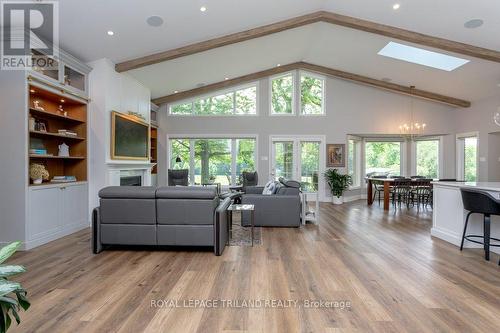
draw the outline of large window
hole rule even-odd
[[[289,73],[271,79],[271,114],[282,115],[289,115],[293,114],[294,94],[294,77],[293,73]]]
[[[440,140],[420,140],[415,142],[416,150],[415,158],[416,170],[416,175],[421,176],[428,178],[439,178],[439,148]]]
[[[365,146],[365,170],[367,176],[378,175],[401,175],[401,142],[367,142]]]
[[[172,115],[194,115],[198,116],[223,115],[255,115],[257,112],[257,85],[255,84],[249,86],[228,91],[214,95],[200,98],[171,105],[168,112]]]
[[[471,181],[477,181],[478,170],[477,165],[478,139],[476,134],[467,134],[463,135],[457,135],[457,176],[460,180]]]
[[[222,185],[230,185],[240,183],[239,176],[244,171],[255,171],[256,167],[256,138],[178,138],[169,140],[170,148],[170,168],[175,169],[189,169],[190,180],[190,184],[194,185],[218,183]]]
[[[361,184],[361,162],[360,164],[361,156],[361,140],[357,139],[348,139],[348,148],[347,163],[348,173],[352,178],[353,182],[352,187],[359,187]]]
[[[319,115],[324,114],[323,99],[324,101],[324,79],[314,75],[305,73],[301,73],[300,80],[301,111],[301,115]]]

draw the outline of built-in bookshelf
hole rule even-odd
[[[150,150],[151,148],[150,155],[151,163],[157,163],[157,149],[158,131],[156,127],[152,126],[151,127],[151,133],[150,138],[151,142],[150,143]],[[151,173],[153,174],[157,174],[157,165],[155,165],[152,169]]]
[[[56,176],[74,176],[77,182],[87,181],[87,104],[62,91],[58,94],[52,90],[46,90],[30,84],[28,88],[29,101],[28,108],[28,128],[29,144],[28,157],[30,164],[35,163],[44,165],[49,174],[49,180],[44,180],[44,184],[49,182]],[[63,144],[69,145],[69,156],[59,156],[59,147]],[[33,185],[30,179],[29,184]]]

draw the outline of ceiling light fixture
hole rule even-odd
[[[30,89],[31,94],[32,93],[35,93],[35,90],[34,89]]]
[[[407,139],[412,140],[416,137],[423,135],[427,125],[424,123],[414,122],[414,98],[415,86],[410,86],[410,115],[409,124],[405,123],[399,126],[399,130],[402,137]]]
[[[179,92],[176,90],[175,89],[174,94],[177,94]]]
[[[108,32],[107,30],[107,34],[110,36],[113,36],[114,34],[114,32],[110,30]]]
[[[201,12],[206,12],[207,8],[204,6],[203,5],[200,9]]]
[[[464,23],[464,27],[470,29],[474,29],[479,27],[483,25],[484,23],[484,21],[480,19],[472,19]]]
[[[60,102],[63,103],[66,101],[63,99],[61,99]]]
[[[278,63],[276,66],[276,67],[280,67],[282,65]]]
[[[230,79],[228,78],[227,76],[225,79],[226,81]]]
[[[394,10],[398,10],[400,8],[400,4],[399,3],[395,3],[393,6],[393,7]]]
[[[164,21],[160,16],[149,16],[146,21],[148,25],[154,27],[158,27],[162,25],[163,25]]]

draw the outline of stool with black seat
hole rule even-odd
[[[500,216],[500,199],[498,199],[486,191],[468,188],[462,188],[461,191],[463,206],[469,212],[466,217],[463,234],[461,242],[460,250],[463,250],[464,241],[467,240],[474,243],[484,245],[485,259],[489,261],[490,257],[490,246],[500,247],[500,243],[497,244],[491,244],[491,240],[500,242],[500,239],[494,238],[490,236],[491,215],[496,215]],[[483,214],[483,235],[466,235],[470,215],[474,213]],[[475,240],[479,238],[483,238],[483,242]]]

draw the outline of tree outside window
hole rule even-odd
[[[365,148],[365,157],[366,175],[369,176],[380,174],[381,175],[400,175],[401,160],[401,146],[400,142],[367,142]]]
[[[271,113],[276,114],[293,114],[293,90],[294,86],[293,81],[293,74],[287,74],[287,75],[272,79],[271,84]]]
[[[421,176],[434,179],[439,177],[439,140],[427,140],[423,141],[416,141],[416,172],[418,176]]]
[[[316,115],[323,114],[323,98],[324,80],[313,76],[301,75],[300,85],[301,93],[301,114],[306,115]]]

